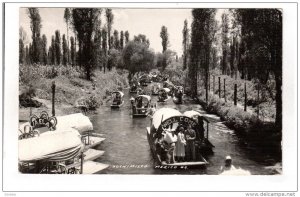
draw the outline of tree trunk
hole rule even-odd
[[[246,83],[245,81],[244,88],[244,111],[247,111],[247,94]]]
[[[67,59],[68,65],[70,63],[69,56],[69,50],[70,52],[69,43],[69,33],[68,28],[69,30],[68,26],[68,22],[67,24],[67,43],[68,47],[67,54]]]

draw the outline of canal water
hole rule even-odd
[[[96,114],[90,116],[95,131],[104,135],[106,139],[97,149],[105,151],[104,155],[96,160],[102,163],[109,164],[109,168],[98,173],[103,174],[201,174],[216,175],[220,173],[220,168],[224,163],[224,159],[227,155],[231,156],[235,167],[250,171],[251,175],[263,175],[274,174],[267,166],[275,165],[275,161],[271,156],[252,149],[248,149],[240,138],[235,135],[234,131],[229,129],[221,122],[219,117],[211,114],[207,114],[200,105],[197,104],[192,100],[185,97],[183,105],[175,105],[171,98],[165,103],[158,103],[157,108],[168,107],[173,108],[183,112],[189,110],[196,110],[201,112],[204,116],[208,118],[210,122],[209,127],[209,139],[214,146],[214,153],[206,157],[209,164],[206,168],[194,169],[161,169],[154,165],[153,159],[147,139],[146,128],[150,126],[150,118],[132,118],[131,113],[131,105],[129,99],[136,94],[130,94],[127,88],[124,95],[125,104],[119,109],[110,109],[110,101],[99,108]],[[152,103],[157,101],[157,96],[152,96]]]

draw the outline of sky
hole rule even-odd
[[[114,19],[113,28],[119,31],[123,30],[124,31],[128,30],[130,35],[130,39],[132,39],[134,35],[145,34],[150,42],[150,47],[156,52],[161,52],[162,48],[160,34],[161,28],[163,25],[167,27],[169,35],[169,49],[176,51],[179,56],[182,54],[182,31],[185,18],[188,20],[189,29],[192,21],[191,9],[113,9]],[[64,8],[39,8],[42,24],[41,35],[44,34],[47,36],[48,46],[51,41],[51,36],[54,35],[55,30],[60,30],[61,36],[67,33],[67,28],[63,17],[64,15]],[[20,13],[19,17],[20,25],[23,27],[27,34],[30,42],[31,42],[30,20],[27,14],[27,8],[20,8]],[[104,17],[104,10],[102,13],[102,26],[106,24]],[[69,30],[69,36],[73,35],[72,31]]]

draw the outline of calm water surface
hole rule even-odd
[[[271,170],[264,168],[274,164],[274,159],[268,155],[252,149],[246,148],[245,144],[235,135],[234,131],[227,128],[220,120],[217,116],[206,113],[201,106],[186,97],[183,105],[175,105],[171,99],[164,103],[158,103],[158,108],[166,107],[175,108],[182,112],[189,110],[198,110],[210,120],[209,133],[209,139],[214,146],[214,154],[206,157],[209,163],[206,169],[159,169],[155,168],[146,133],[146,127],[150,127],[150,118],[132,118],[129,98],[136,95],[130,95],[128,90],[124,90],[125,96],[124,95],[125,104],[119,109],[111,109],[109,102],[99,108],[96,114],[90,116],[94,126],[94,130],[105,135],[106,140],[96,148],[106,151],[104,155],[95,161],[111,165],[105,170],[100,172],[100,174],[204,174],[215,175],[219,174],[221,165],[223,165],[225,156],[230,154],[233,159],[233,165],[249,171],[253,174],[257,174],[261,175],[272,174]],[[152,96],[152,102],[157,102],[157,96]]]

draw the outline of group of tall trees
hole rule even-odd
[[[94,68],[98,67],[105,72],[107,67],[110,71],[113,66],[123,67],[123,65],[121,60],[122,52],[129,40],[129,31],[122,31],[114,30],[112,33],[112,28],[114,17],[113,13],[111,9],[105,9],[105,16],[106,24],[102,26],[101,21],[102,8],[66,8],[64,12],[64,18],[67,28],[67,35],[61,35],[59,30],[56,30],[48,44],[46,35],[41,36],[42,20],[38,8],[28,8],[27,13],[30,19],[30,26],[32,34],[32,40],[29,44],[25,38],[27,34],[21,26],[20,30],[19,49],[20,63],[33,64],[33,63],[57,65],[77,65],[85,71],[86,79],[90,80]],[[74,36],[69,37],[69,30],[72,30]],[[47,44],[50,46],[47,48]]]
[[[147,39],[145,35],[139,34],[138,36],[134,36],[133,40],[128,42],[125,47],[122,54],[124,66],[129,72],[129,81],[133,77],[135,73],[143,71],[145,72],[149,71],[153,68],[154,64],[154,58],[155,54],[153,50],[149,48],[150,44],[148,39]]]
[[[192,11],[193,19],[191,30],[191,41],[189,53],[190,58],[189,59],[189,75],[191,90],[192,95],[197,95],[198,74],[200,73],[205,79],[205,87],[207,88],[208,79],[209,73],[209,67],[211,59],[210,56],[212,46],[212,42],[215,36],[216,30],[215,32],[214,18],[216,9],[195,9]]]
[[[215,17],[216,9],[193,9],[192,12],[193,19],[190,32],[188,28],[188,22],[184,21],[182,33],[183,37],[183,69],[188,68],[188,78],[193,96],[197,95],[198,81],[199,75],[204,82],[204,88],[208,88],[210,69],[219,69],[222,74],[231,76],[237,79],[238,75],[241,79],[250,80],[255,79],[260,84],[266,84],[271,77],[275,78],[276,88],[276,94],[275,98],[276,104],[276,124],[281,130],[282,124],[282,89],[282,12],[277,9],[232,9],[224,11],[221,17],[221,21],[216,21]],[[206,90],[206,98],[208,97]]]
[[[266,84],[270,76],[274,76],[276,87],[276,94],[275,98],[276,104],[276,124],[281,130],[282,124],[282,53],[282,12],[277,9],[237,9],[235,13],[237,22],[241,28],[241,44],[240,42],[241,53],[240,64],[242,64],[243,68],[240,67],[241,72],[250,79],[255,78],[262,84]]]
[[[128,69],[130,74],[129,77],[133,76],[136,72],[148,71],[154,67],[155,65],[163,70],[165,69],[176,53],[168,49],[169,45],[169,34],[166,26],[162,26],[160,34],[162,41],[162,52],[157,54],[151,49],[149,40],[144,34],[135,35],[130,42],[128,31],[120,31],[113,29],[114,17],[112,10],[108,8],[104,10],[104,14],[105,24],[103,25],[101,20],[102,8],[66,8],[64,12],[64,19],[67,29],[67,35],[61,33],[57,29],[48,44],[46,35],[40,35],[42,24],[42,20],[40,16],[38,8],[28,8],[27,12],[31,22],[32,42],[28,44],[24,43],[24,40],[21,35],[26,31],[20,28],[20,38],[19,42],[20,52],[20,63],[25,63],[30,64],[34,63],[56,65],[76,65],[85,71],[86,79],[90,80],[94,69],[97,67],[105,73],[107,69],[110,70],[114,67]],[[74,36],[69,36],[69,30],[71,30]],[[49,46],[47,49],[47,43]]]

